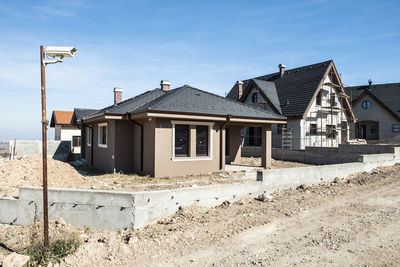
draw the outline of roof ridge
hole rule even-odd
[[[222,99],[227,100],[233,103],[241,105],[245,107],[253,109],[259,111],[266,112],[264,113],[280,116],[284,117],[282,115],[273,113],[266,110],[255,108],[246,104],[241,102],[235,101],[231,99],[212,93],[196,88],[193,87],[189,85],[183,85],[189,87],[198,91],[211,95],[215,96]]]
[[[313,66],[322,64],[326,63],[330,63],[334,61],[332,60],[328,60],[326,61],[320,62],[307,65],[293,68],[291,69],[287,69],[286,68],[285,73],[297,70],[302,69],[308,68]],[[270,73],[255,77],[256,78],[250,78],[253,79],[257,79],[262,80],[259,78],[266,78],[264,77],[276,74],[279,74],[279,71],[271,73]],[[246,81],[249,80],[251,80],[250,79],[246,79]]]
[[[140,106],[130,111],[131,112],[138,110],[146,105],[152,105],[156,103],[160,102],[166,99],[168,99],[169,96],[173,95],[176,91],[177,90],[182,88],[183,87],[179,87],[168,91],[156,98],[151,100],[152,101],[147,102]],[[146,108],[149,109],[149,107]]]
[[[98,111],[98,112],[103,113],[108,109],[113,107],[117,107],[122,105],[123,104],[127,103],[127,102],[132,100],[137,99],[149,93],[159,89],[160,90],[162,89],[158,88],[154,88],[156,89],[146,91],[140,94],[125,100],[120,102],[116,105],[110,105],[99,110]]]

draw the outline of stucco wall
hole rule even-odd
[[[177,158],[173,159],[173,136],[171,120],[163,119],[156,119],[155,140],[155,169],[154,176],[156,177],[177,176],[191,174],[195,174],[213,172],[219,170],[220,142],[219,124],[215,123],[212,129],[212,138],[209,139],[209,143],[212,139],[212,151],[209,151],[211,157],[205,157]],[[189,143],[195,144],[195,139],[193,143],[189,141]],[[193,139],[195,135],[191,135],[192,139]],[[192,149],[191,149],[194,154],[193,147]]]
[[[140,139],[140,136],[134,136],[134,126],[133,122],[129,121],[121,121],[116,120],[115,123],[115,166],[114,166],[117,172],[134,172],[134,151],[138,149],[134,147],[134,139]]]
[[[392,115],[379,104],[369,96],[365,96],[355,103],[353,106],[353,110],[358,121],[375,121],[379,122],[379,140],[386,140],[391,139],[395,137],[399,137],[400,133],[392,132],[392,124],[400,124],[400,122],[395,119]],[[363,109],[361,105],[364,100],[368,100],[372,102],[371,108],[367,109]],[[367,128],[367,131],[370,132],[370,128]]]
[[[114,152],[115,146],[115,121],[109,120],[107,123],[107,148],[99,147],[98,142],[98,133],[99,129],[98,124],[93,124],[93,140],[92,144],[93,154],[93,167],[96,169],[107,172],[114,172],[115,165],[114,164],[114,160],[115,156]]]

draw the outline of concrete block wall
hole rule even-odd
[[[15,157],[27,156],[29,155],[42,153],[42,140],[16,140],[16,142],[12,141],[9,141],[10,155],[14,149],[14,143],[15,145]],[[47,150],[48,156],[58,160],[66,160],[71,150],[71,141],[63,141],[47,140]]]

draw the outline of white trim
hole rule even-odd
[[[92,139],[92,135],[91,131],[93,131],[93,128],[88,127],[84,126],[88,129],[86,132],[86,143],[88,147],[91,147],[92,145],[93,140]],[[89,141],[90,139],[90,143]]]
[[[216,123],[212,122],[208,122],[192,121],[185,121],[173,120],[170,122],[174,125],[175,124],[194,125],[207,125],[212,126]]]
[[[104,122],[106,123],[100,123],[96,126],[98,126],[98,147],[107,148],[108,134],[108,123]],[[100,133],[100,127],[104,127],[105,125],[106,129],[106,144],[101,144],[100,141],[101,140]]]
[[[175,162],[186,161],[201,161],[212,160],[215,158],[206,156],[204,157],[179,157],[171,158],[171,160]]]
[[[119,119],[123,119],[123,116],[108,115],[107,116],[106,114],[105,119],[114,119],[118,120]]]

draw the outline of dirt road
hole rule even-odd
[[[364,173],[350,179],[336,181],[332,183],[278,192],[265,202],[249,199],[233,203],[226,203],[218,207],[209,209],[197,207],[184,208],[172,216],[138,231],[126,231],[114,232],[74,230],[79,232],[84,243],[76,253],[67,257],[61,265],[66,266],[246,266],[250,265],[275,266],[400,266],[400,171],[400,165],[392,167],[380,168],[369,174]],[[13,226],[0,228],[0,239],[11,247],[17,249],[22,234],[27,228]]]

